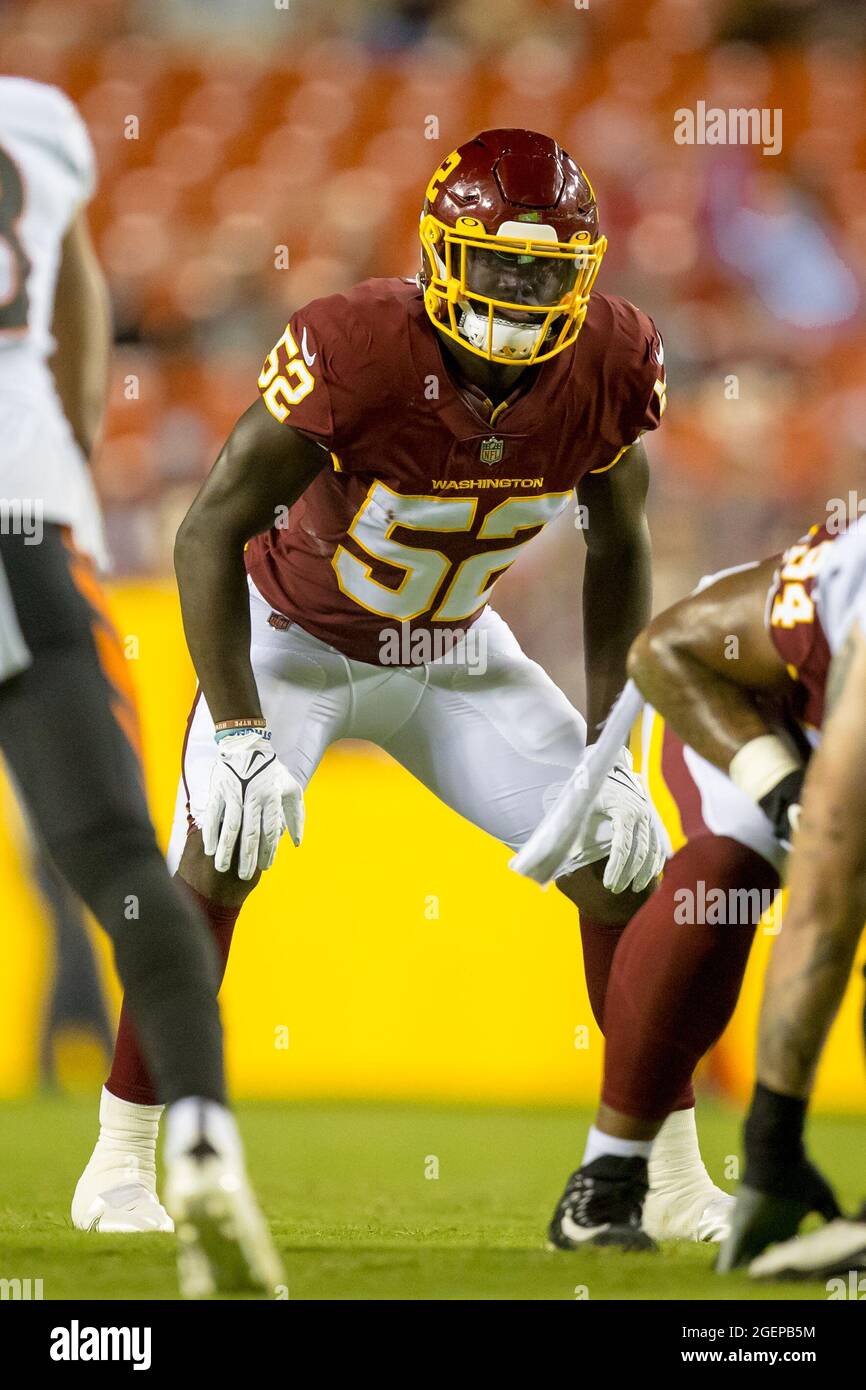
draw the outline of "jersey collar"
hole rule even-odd
[[[438,333],[428,319],[420,293],[408,303],[408,331],[410,352],[420,387],[418,405],[438,417],[457,440],[480,439],[494,431],[505,439],[523,437],[536,431],[549,413],[551,397],[555,395],[572,370],[574,346],[541,364],[529,389],[522,389],[519,382],[506,401],[495,407],[491,419],[485,419],[482,411],[473,409],[470,392],[464,395],[453,380],[445,363]],[[435,386],[437,394],[430,398],[431,386]],[[479,391],[479,406],[483,397]]]

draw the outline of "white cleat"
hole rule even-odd
[[[729,1233],[735,1198],[715,1185],[707,1172],[700,1153],[694,1109],[674,1111],[666,1119],[653,1144],[648,1167],[650,1188],[644,1203],[642,1226],[656,1240],[685,1240],[701,1242],[722,1242]]]
[[[700,1242],[722,1242],[729,1233],[735,1198],[714,1186],[705,1173],[705,1181],[696,1187],[667,1190],[650,1190],[643,1205],[642,1227],[656,1240],[686,1240]]]
[[[174,1231],[174,1223],[154,1192],[144,1182],[124,1180],[123,1173],[91,1173],[89,1165],[78,1182],[73,1199],[71,1212],[73,1224],[77,1229],[105,1234],[123,1234]]]
[[[174,1223],[156,1194],[156,1146],[161,1106],[140,1105],[122,1100],[103,1088],[100,1104],[100,1133],[91,1157],[76,1186],[71,1209],[72,1222],[77,1229],[105,1234],[124,1234],[174,1231]]]
[[[839,1218],[804,1236],[799,1236],[772,1246],[751,1261],[747,1269],[751,1278],[808,1279],[827,1279],[833,1276],[847,1277],[853,1275],[854,1291],[851,1297],[861,1297],[856,1273],[866,1268],[866,1220],[855,1221]]]
[[[698,1222],[695,1239],[699,1241],[720,1243],[726,1239],[730,1232],[733,1212],[735,1205],[735,1196],[713,1186],[711,1197]]]
[[[260,1293],[274,1298],[285,1285],[285,1273],[245,1173],[240,1142],[232,1116],[222,1106],[187,1098],[170,1107],[166,1160],[168,1171],[166,1201],[175,1221],[178,1244],[178,1273],[182,1296],[198,1300],[222,1293]]]

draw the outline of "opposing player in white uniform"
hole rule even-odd
[[[0,746],[33,821],[58,868],[108,932],[145,1047],[168,1101],[168,1202],[177,1222],[181,1287],[188,1297],[235,1289],[274,1290],[282,1271],[244,1172],[240,1138],[226,1102],[213,950],[195,908],[171,881],[157,845],[142,790],[135,711],[121,650],[105,608],[90,556],[101,553],[98,513],[86,464],[104,412],[110,342],[106,290],[89,239],[84,208],[94,188],[93,155],[84,125],[70,101],[57,89],[21,79],[0,79],[0,725]],[[84,1224],[129,1230],[141,1208],[141,1191],[156,1180],[142,1154],[141,1136],[124,1126],[125,1161],[82,1217]]]

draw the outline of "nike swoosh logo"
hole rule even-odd
[[[628,774],[619,768],[614,768],[608,775],[610,779],[615,781],[620,785],[628,787],[633,790],[635,782],[631,780],[636,774]]]
[[[660,338],[654,355],[656,360],[659,365],[663,365],[664,361],[664,352],[663,345]]]
[[[565,1236],[576,1243],[584,1243],[590,1241],[596,1236],[609,1230],[611,1223],[606,1222],[596,1226],[587,1227],[577,1224],[567,1213],[560,1218],[560,1229]]]
[[[268,756],[264,751],[256,748],[251,755],[244,775],[229,764],[225,765],[231,773],[236,776],[244,791],[244,796],[248,785],[258,773],[275,761],[275,755]],[[253,765],[256,758],[264,759],[262,767],[253,770]]]
[[[305,325],[303,330],[301,347],[304,359],[308,367],[313,367],[317,357],[317,352],[310,354],[307,345],[307,329]]]

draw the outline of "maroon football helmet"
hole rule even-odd
[[[573,344],[585,317],[589,295],[608,242],[599,233],[598,210],[593,189],[585,173],[552,138],[522,129],[487,130],[450,153],[428,183],[420,224],[423,252],[420,278],[427,313],[438,330],[485,359],[508,364],[543,361]]]

